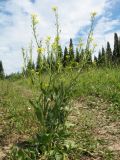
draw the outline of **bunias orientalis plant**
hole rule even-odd
[[[67,69],[65,70],[62,65],[61,55],[59,55],[60,43],[60,38],[59,34],[60,32],[59,28],[58,15],[58,11],[56,7],[54,7],[53,10],[55,14],[56,22],[56,35],[53,43],[51,44],[49,36],[45,41],[46,47],[43,47],[42,41],[38,41],[38,36],[37,38],[36,30],[38,22],[36,15],[32,15],[32,25],[33,33],[35,40],[37,48],[37,52],[40,58],[38,64],[40,64],[37,70],[31,70],[30,78],[32,82],[32,86],[38,87],[39,93],[38,97],[33,101],[30,100],[31,105],[34,107],[36,117],[39,123],[39,127],[38,132],[33,140],[31,145],[27,149],[21,150],[16,150],[17,156],[21,156],[21,159],[31,159],[60,160],[70,159],[71,158],[69,154],[74,149],[78,148],[72,140],[68,140],[71,133],[70,132],[69,128],[71,125],[68,120],[68,117],[71,111],[71,95],[75,87],[77,79],[78,79],[81,71],[88,61],[89,56],[94,51],[89,48],[92,42],[93,32],[93,27],[95,14],[92,14],[91,19],[91,28],[89,33],[85,50],[85,54],[81,65],[77,72],[77,74],[73,79]],[[43,60],[46,53],[47,53],[49,63],[46,65],[44,65]],[[65,83],[66,78],[70,78],[70,83]],[[53,73],[54,62],[57,62]],[[46,72],[43,74],[43,68],[46,68]],[[12,157],[15,157],[14,151]],[[72,67],[69,66],[70,70]]]

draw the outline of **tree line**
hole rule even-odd
[[[114,33],[114,46],[112,51],[109,41],[108,43],[107,41],[107,45],[106,48],[102,47],[102,48],[99,52],[98,57],[94,56],[94,62],[95,62],[97,66],[105,66],[107,67],[116,66],[120,65],[120,36],[119,38],[117,33]]]
[[[94,56],[93,60],[92,57],[92,56],[93,55],[89,54],[87,65],[88,63],[88,66],[108,67],[111,67],[120,65],[120,38],[117,33],[114,33],[114,46],[112,51],[109,41],[107,44],[106,48],[102,47],[103,48],[99,51],[98,56]],[[65,67],[70,66],[74,67],[79,66],[79,65],[82,61],[84,57],[86,51],[84,50],[86,49],[80,49],[76,47],[76,49],[73,48],[75,48],[73,44],[73,40],[71,38],[68,47],[65,46],[64,51],[62,51],[62,47],[59,45],[58,47],[59,51],[59,55],[58,55],[61,62],[64,68]],[[38,55],[36,65],[34,63],[28,62],[27,70],[34,68],[37,72],[40,68],[41,64],[41,58],[39,54]],[[57,61],[53,57],[46,56],[48,57],[43,57],[42,62],[45,65],[50,65],[50,59],[52,59],[52,66],[53,70],[55,70]],[[52,56],[52,54],[50,55]]]
[[[71,40],[70,38],[69,46],[67,48],[65,45],[64,51],[61,46],[60,44],[58,47],[58,56],[57,61],[52,54],[42,57],[41,56],[39,53],[37,58],[36,65],[30,58],[28,62],[27,60],[26,70],[26,74],[29,74],[29,70],[33,69],[36,71],[38,71],[41,67],[41,62],[44,67],[43,68],[43,72],[45,71],[46,67],[46,65],[52,68],[52,69],[54,72],[57,67],[57,63],[61,63],[63,66],[64,67],[72,66],[73,67],[79,66],[83,59],[85,54],[85,49],[80,49],[76,47],[74,47],[72,38]],[[117,33],[114,33],[114,46],[112,51],[109,41],[107,44],[106,48],[102,47],[103,48],[99,51],[98,56],[94,56],[94,59],[92,59],[91,53],[88,59],[88,63],[86,63],[90,66],[105,67],[117,66],[120,65],[120,38]],[[1,79],[4,78],[4,69],[2,63],[2,61],[0,61],[0,77]],[[30,52],[32,52],[32,48],[31,47]]]
[[[0,61],[0,79],[3,79],[4,77],[4,71],[2,63],[2,61]]]

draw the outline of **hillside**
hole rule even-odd
[[[80,76],[72,95],[72,110],[68,118],[69,120],[74,126],[70,128],[72,134],[70,140],[74,140],[75,144],[79,144],[79,149],[73,150],[69,155],[70,159],[93,160],[118,160],[120,156],[120,143],[119,145],[120,137],[120,82],[120,69],[105,69],[89,69],[88,71],[84,71]],[[30,105],[29,101],[35,98],[38,93],[38,89],[31,88],[30,84],[29,79],[19,79],[17,80],[1,80],[0,83],[0,149],[0,159],[9,154],[11,147],[15,144],[20,145],[24,145],[24,141],[25,142],[32,138],[35,133],[37,133],[39,123],[35,115],[33,107]],[[67,83],[70,79],[65,79]],[[73,77],[75,74],[73,71]]]

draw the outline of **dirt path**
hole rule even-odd
[[[69,118],[71,122],[75,124],[75,126],[73,129],[73,136],[76,142],[79,143],[80,147],[93,154],[94,155],[93,157],[89,155],[81,154],[80,160],[119,160],[120,158],[120,122],[116,120],[112,121],[112,115],[108,114],[108,108],[111,104],[97,97],[88,97],[87,99],[83,98],[78,99],[74,104],[73,110]],[[10,148],[11,148],[13,144],[17,143],[23,140],[25,140],[30,136],[28,135],[22,135],[12,132],[13,131],[9,124],[10,122],[7,116],[6,117],[6,112],[4,109],[0,108],[0,160],[4,160],[4,157],[10,152]]]
[[[120,123],[117,119],[113,120],[113,114],[108,112],[108,108],[112,105],[111,104],[98,97],[89,97],[86,99],[81,99],[81,98],[77,100],[73,109],[70,119],[72,119],[72,122],[76,123],[74,130],[75,131],[77,132],[77,141],[81,140],[81,144],[80,144],[82,148],[86,148],[87,150],[92,152],[95,157],[86,157],[85,155],[85,159],[94,159],[99,160],[97,159],[104,160],[119,160],[120,158]],[[84,155],[82,158],[81,156],[81,160],[84,159]]]

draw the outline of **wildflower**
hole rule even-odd
[[[51,37],[49,36],[48,35],[47,40],[50,41]]]
[[[57,11],[57,7],[55,6],[53,6],[52,9],[55,13]]]
[[[35,25],[39,23],[39,20],[37,14],[33,14],[35,13],[31,14],[32,20],[34,24]]]
[[[24,65],[23,63],[21,67],[24,69]]]
[[[92,35],[89,37],[89,41],[92,42],[94,39]]]
[[[79,42],[82,42],[83,40],[80,36]]]
[[[40,55],[42,52],[44,52],[44,48],[40,47],[37,49],[37,51]]]
[[[95,42],[93,45],[94,49],[97,45]]]
[[[49,43],[51,39],[51,37],[49,35],[46,39],[46,43]]]
[[[31,73],[34,74],[35,72],[35,70],[33,69],[31,69]]]
[[[58,42],[60,39],[60,37],[58,36],[55,37],[55,42]]]
[[[79,47],[82,47],[84,45],[81,41],[79,44]]]
[[[69,57],[69,55],[66,55],[67,60]]]
[[[31,107],[28,107],[28,110],[31,110]]]
[[[31,16],[33,19],[37,18],[37,14],[33,13],[32,12]]]
[[[49,102],[52,100],[49,98],[46,100]]]
[[[96,12],[92,12],[91,15],[91,17],[95,17],[97,13]]]

